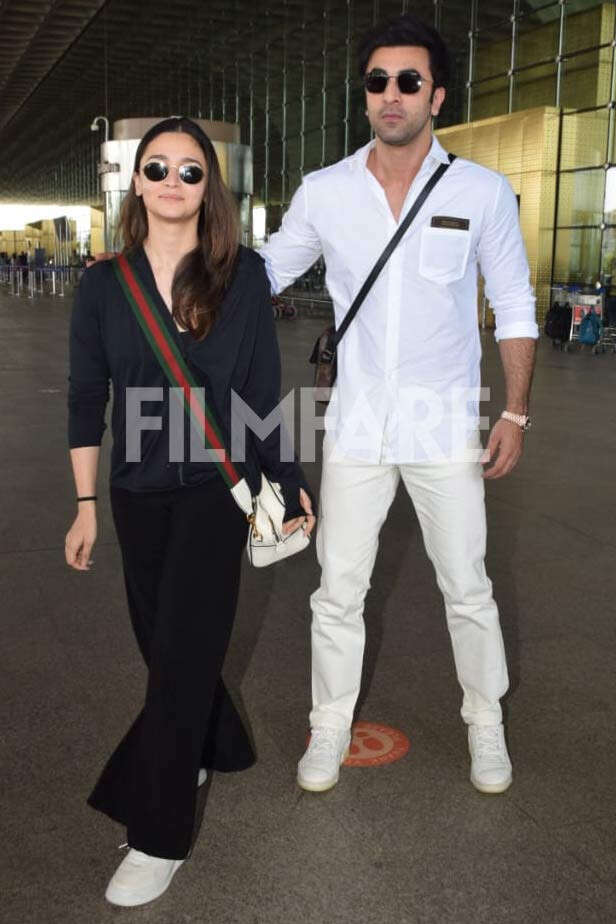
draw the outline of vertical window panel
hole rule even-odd
[[[556,234],[556,242],[554,272],[554,280],[559,283],[569,284],[592,285],[599,279],[601,255],[601,230],[593,229],[559,229]]]
[[[596,111],[577,113],[563,113],[560,161],[560,170],[603,165],[606,157],[606,149],[609,120],[609,113],[605,108]]]
[[[556,97],[556,64],[550,63],[519,72],[515,75],[513,99],[513,112],[543,106],[554,106]]]
[[[599,81],[599,74],[600,54],[598,49],[587,53],[578,54],[571,58],[567,58],[564,65],[561,102],[564,107],[577,109],[590,107],[607,103],[610,94],[604,90],[604,81]]]
[[[603,219],[605,190],[605,171],[600,169],[585,171],[578,171],[571,173],[561,173],[560,177],[557,219],[559,227],[573,225],[588,225],[601,223]]]

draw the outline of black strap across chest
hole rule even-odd
[[[433,189],[457,157],[453,154],[448,154],[449,163],[440,165],[424,186],[409,211],[382,253],[361,288],[334,335],[333,348],[337,347],[371,288],[397,246]]]

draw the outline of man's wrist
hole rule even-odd
[[[521,430],[526,431],[531,427],[531,420],[527,413],[517,413],[507,409],[501,413],[501,418],[513,424],[518,426]]]
[[[519,415],[529,415],[529,404],[527,400],[525,401],[521,400],[515,401],[508,398],[506,402],[505,409],[507,412]]]

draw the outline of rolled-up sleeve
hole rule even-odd
[[[294,195],[287,211],[283,217],[280,230],[270,236],[269,240],[258,252],[264,260],[272,291],[278,293],[289,286],[308,269],[321,256],[322,250],[321,241],[309,218],[307,185],[309,180],[306,178]]]
[[[478,251],[480,267],[485,280],[485,291],[495,315],[496,325],[495,334],[496,340],[519,338],[537,338],[539,334],[535,312],[535,297],[530,282],[528,261],[520,227],[517,200],[508,181],[503,176],[487,221],[481,233]]]
[[[109,398],[109,381],[110,375],[101,332],[99,296],[100,287],[96,283],[96,272],[86,270],[76,291],[71,319],[69,344],[70,364],[68,399],[68,433],[69,449],[100,445],[105,428],[105,411]]]

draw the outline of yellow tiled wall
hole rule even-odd
[[[549,304],[555,201],[559,111],[552,107],[541,107],[536,109],[483,120],[438,131],[437,135],[447,150],[503,173],[507,176],[516,194],[520,196],[520,221],[529,259],[531,281],[536,291],[538,315],[542,319]]]

